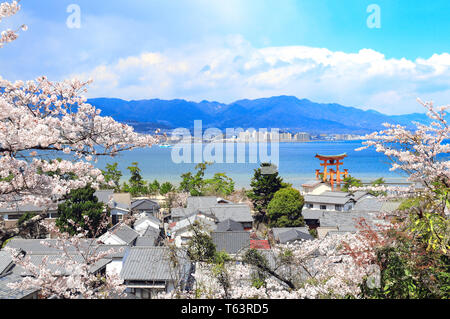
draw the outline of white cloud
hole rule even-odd
[[[216,39],[182,48],[157,52],[144,52],[140,55],[124,57],[113,63],[104,64],[77,76],[83,78],[90,77],[94,79],[89,97],[105,96],[129,99],[158,98],[183,98],[199,101],[205,99],[229,102],[243,98],[256,98],[283,94],[306,98],[319,102],[333,102],[365,108],[371,108],[389,114],[396,114],[423,111],[416,101],[417,96],[427,98],[436,96],[441,104],[448,103],[450,99],[450,57],[449,53],[435,54],[427,59],[418,58],[414,61],[406,59],[387,59],[382,53],[369,49],[363,49],[356,53],[334,52],[327,49],[302,46],[292,46],[256,48],[240,36],[231,36],[220,41]]]

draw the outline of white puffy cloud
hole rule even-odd
[[[124,57],[112,63],[101,65],[87,72],[75,76],[84,78],[89,77],[94,78],[94,83],[90,89],[90,97],[106,96],[128,99],[161,98],[165,99],[182,98],[198,101],[205,99],[229,102],[244,98],[256,98],[277,95],[293,95],[319,102],[334,102],[366,109],[371,108],[387,114],[398,114],[424,111],[416,102],[417,97],[424,99],[434,99],[439,104],[449,103],[450,97],[450,55],[446,53],[433,55],[427,59],[419,58],[413,61],[406,59],[387,59],[382,53],[369,49],[362,49],[358,52],[349,53],[304,46],[291,46],[256,48],[240,36],[230,36],[225,39],[215,39],[181,48],[156,52],[144,52],[140,55]]]

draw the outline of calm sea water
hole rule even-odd
[[[399,173],[389,171],[390,165],[386,156],[371,149],[356,152],[355,149],[362,146],[361,141],[343,141],[341,142],[279,143],[279,173],[286,182],[292,183],[294,187],[300,188],[301,184],[315,178],[315,169],[321,169],[319,160],[314,157],[316,154],[331,155],[347,153],[348,157],[344,159],[343,169],[348,168],[350,175],[368,182],[382,177],[389,182],[405,182],[405,176]],[[194,172],[195,163],[175,163],[172,159],[172,153],[177,148],[161,148],[157,146],[125,152],[114,158],[100,158],[96,167],[103,169],[107,163],[118,162],[118,167],[123,173],[123,181],[127,180],[130,175],[127,168],[133,162],[138,162],[144,179],[151,181],[155,179],[161,182],[168,181],[178,185],[181,180],[180,175],[189,171]],[[259,168],[259,163],[250,163],[245,163],[216,163],[208,167],[206,176],[211,176],[217,172],[224,172],[236,182],[236,188],[248,187],[255,168]],[[246,145],[246,153],[248,158],[248,145]]]

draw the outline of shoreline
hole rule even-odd
[[[225,140],[214,140],[190,141],[181,140],[177,141],[166,141],[160,144],[154,144],[159,146],[164,143],[172,144],[176,145],[177,144],[203,144],[218,143],[216,144],[225,143],[240,143],[244,144],[261,143],[279,143],[279,144],[283,143],[287,144],[310,143],[318,143],[322,142],[329,143],[352,142],[356,142],[360,141],[361,142],[365,140],[361,139],[348,139],[346,140],[320,140],[298,141],[269,141],[265,140],[261,141],[247,141]]]
[[[411,182],[407,182],[405,178],[393,178],[385,177],[376,175],[378,177],[365,177],[359,178],[365,186],[370,184],[374,179],[381,177],[386,181],[385,185],[395,186],[396,185],[403,186],[412,184]],[[142,177],[145,182],[152,183],[156,179],[160,183],[168,182],[172,183],[176,187],[178,187],[181,181],[181,177],[173,178],[176,176],[167,176],[166,178],[162,178],[155,176],[151,177],[143,174]],[[302,189],[302,184],[308,181],[315,180],[314,176],[311,176],[309,179],[300,177],[302,179],[297,181],[289,179],[289,176],[284,176],[280,174],[284,182],[291,183],[294,188],[298,189]],[[237,180],[231,176],[233,174],[228,174],[224,172],[228,176],[232,178],[235,183],[235,190],[250,189],[250,182],[253,175],[247,178],[249,182],[247,183],[242,183],[242,179]],[[123,175],[121,179],[121,183],[128,182],[129,175]],[[205,178],[209,178],[213,176],[213,174],[205,174]]]

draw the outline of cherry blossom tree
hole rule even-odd
[[[357,150],[373,147],[379,152],[385,154],[392,162],[391,171],[400,171],[406,173],[409,181],[413,183],[410,187],[398,187],[378,186],[365,188],[374,191],[388,192],[386,198],[411,198],[405,207],[406,209],[398,210],[394,213],[404,222],[404,226],[410,223],[409,230],[426,239],[429,249],[438,249],[445,253],[449,250],[449,233],[450,227],[448,217],[450,206],[450,162],[449,158],[450,148],[450,127],[447,121],[447,111],[450,105],[435,108],[432,102],[425,102],[418,100],[427,110],[427,115],[430,120],[429,124],[415,123],[417,129],[411,130],[399,125],[385,124],[386,129],[379,132],[375,132],[366,136],[365,146]]]
[[[392,162],[392,170],[406,172],[409,181],[413,183],[410,187],[370,187],[371,190],[386,192],[386,198],[395,198],[403,200],[401,206],[390,216],[392,223],[385,228],[383,240],[378,237],[378,232],[368,229],[362,233],[361,241],[371,248],[370,257],[364,253],[364,249],[354,249],[348,245],[344,248],[360,264],[368,259],[379,264],[381,285],[379,289],[366,289],[363,295],[372,298],[448,298],[448,263],[450,256],[450,223],[449,219],[450,199],[450,162],[448,154],[450,153],[450,128],[448,124],[446,111],[450,106],[443,106],[435,108],[432,102],[424,102],[417,100],[428,110],[427,115],[430,120],[429,124],[415,123],[417,129],[409,130],[402,126],[385,124],[386,130],[367,135],[364,148],[373,147],[379,152],[384,153]]]
[[[266,299],[333,298],[357,297],[361,291],[361,283],[377,271],[376,265],[359,265],[355,263],[353,257],[342,250],[340,245],[344,242],[351,243],[354,247],[362,244],[353,234],[340,235],[336,234],[324,238],[310,241],[300,241],[283,245],[275,245],[271,251],[258,251],[254,252],[261,257],[259,262],[250,262],[244,257],[246,253],[242,252],[235,258],[225,259],[224,265],[211,262],[197,262],[194,275],[195,285],[191,291],[175,291],[168,294],[160,294],[158,298],[171,298],[175,295],[182,298],[209,298],[218,299],[229,298],[233,299],[250,298]],[[257,277],[261,281],[254,281]],[[255,277],[258,272],[259,276]]]
[[[86,98],[82,95],[90,81],[67,80],[60,82],[53,82],[42,76],[33,81],[17,81],[13,83],[0,77],[0,206],[15,209],[18,205],[29,204],[46,207],[60,199],[72,189],[80,188],[90,184],[96,189],[105,180],[100,170],[94,167],[93,162],[100,156],[116,156],[119,152],[139,147],[150,146],[158,141],[150,135],[142,135],[135,132],[132,127],[116,122],[113,118],[100,116],[101,111],[86,102]],[[21,7],[17,1],[0,3],[0,21],[17,13]],[[18,234],[18,228],[7,229],[0,223],[0,243]],[[0,45],[16,40],[19,31],[7,30],[1,33]],[[30,224],[40,220],[45,216],[45,212],[26,222]],[[26,30],[24,25],[21,29]]]
[[[119,275],[115,272],[103,274],[96,273],[97,266],[104,260],[119,252],[118,249],[105,246],[97,239],[87,237],[91,233],[98,235],[109,225],[108,215],[104,212],[100,225],[94,228],[85,215],[85,222],[90,228],[85,230],[81,225],[71,221],[73,227],[78,228],[78,236],[72,236],[66,232],[62,232],[52,223],[41,222],[48,231],[55,235],[57,239],[47,240],[42,240],[41,244],[47,246],[55,251],[55,255],[48,255],[37,262],[24,252],[7,246],[5,250],[9,251],[14,263],[23,269],[23,280],[8,285],[10,288],[23,290],[38,289],[40,298],[49,298],[66,299],[73,298],[94,299],[119,298],[124,295],[125,287]]]
[[[402,192],[406,196],[410,195],[417,196],[417,193],[424,191],[434,193],[436,186],[436,182],[443,183],[445,187],[450,187],[450,162],[447,154],[450,154],[450,144],[447,142],[450,137],[450,128],[447,121],[447,115],[446,110],[450,109],[450,105],[435,108],[432,102],[424,102],[418,99],[418,102],[422,104],[427,110],[427,115],[432,122],[428,124],[415,123],[416,129],[411,131],[404,126],[385,123],[386,129],[379,132],[375,132],[364,137],[364,146],[356,150],[362,150],[370,147],[374,147],[376,151],[382,153],[388,157],[392,164],[390,171],[400,171],[404,173],[408,176],[408,180],[416,184],[409,188],[398,188],[382,186],[378,187],[373,187],[374,190],[388,190],[395,196],[402,195]]]
[[[20,9],[19,1],[14,1],[10,3],[6,2],[0,3],[0,22],[2,22],[2,19],[9,17],[17,13]],[[2,31],[0,35],[0,48],[6,43],[12,42],[13,41],[17,39],[18,35],[18,30],[13,30],[7,29],[9,30]],[[26,25],[23,25],[19,28],[25,31],[26,31],[27,27]]]

